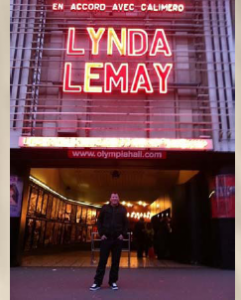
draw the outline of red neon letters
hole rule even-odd
[[[127,93],[128,91],[128,64],[125,63],[120,65],[119,69],[116,71],[113,66],[112,63],[106,63],[105,66],[105,92],[107,93],[111,93],[112,91],[112,84],[116,87],[118,87],[120,83],[121,87],[121,93]]]
[[[84,49],[78,49],[74,48],[75,46],[75,39],[76,35],[75,32],[75,28],[69,28],[68,31],[67,48],[67,55],[74,55],[79,56],[84,55],[85,52]]]
[[[137,63],[133,78],[131,82],[129,76],[131,70],[128,63],[121,63],[118,67],[114,67],[112,63],[108,62],[107,63],[97,62],[85,63],[84,81],[83,86],[71,84],[73,80],[72,75],[73,68],[72,63],[66,62],[64,67],[63,86],[64,93],[79,93],[83,91],[85,93],[111,93],[114,87],[120,89],[122,93],[137,93],[143,91],[148,94],[154,92],[150,76],[150,71],[144,63]],[[88,26],[87,32],[91,41],[91,55],[99,55],[99,50],[103,42],[102,38],[105,32],[107,33],[107,55],[113,55],[113,49],[117,50],[120,56],[142,56],[146,55],[153,56],[163,55],[167,57],[173,56],[164,30],[162,29],[156,29],[154,36],[150,41],[146,31],[142,29],[131,29],[121,28],[120,39],[113,28],[101,28],[95,29]],[[153,63],[148,66],[152,67],[156,76],[155,80],[159,80],[159,94],[167,93],[167,83],[173,66],[172,63],[160,64],[162,63]],[[68,29],[67,47],[66,54],[73,56],[81,56],[85,55],[85,50],[76,46],[76,31],[74,27]],[[100,73],[104,73],[104,87],[98,85],[98,80],[101,80]]]

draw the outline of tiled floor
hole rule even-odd
[[[72,251],[70,252],[63,252],[55,254],[36,255],[32,255],[24,256],[22,263],[22,266],[27,267],[96,267],[98,262],[99,253],[95,253],[95,256],[93,262],[91,260],[91,251]],[[130,267],[133,268],[201,268],[196,266],[181,264],[173,261],[167,260],[161,260],[146,258],[138,259],[135,252],[131,252]],[[128,268],[128,258],[127,253],[122,253],[120,264],[120,268]],[[111,263],[111,259],[110,257],[106,266],[109,267]]]

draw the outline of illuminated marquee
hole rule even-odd
[[[154,91],[148,70],[144,63],[138,63],[136,67],[133,80],[130,83],[129,72],[129,63],[121,63],[116,69],[111,62],[86,62],[84,69],[84,85],[72,85],[73,79],[72,74],[73,68],[73,64],[67,61],[64,66],[63,85],[63,92],[68,93],[112,93],[113,87],[120,88],[121,93],[137,93],[143,91],[148,94],[153,93]],[[147,55],[151,57],[154,56],[163,55],[166,57],[171,57],[172,53],[164,29],[156,29],[153,39],[150,41],[146,31],[142,29],[131,29],[121,28],[120,39],[113,28],[101,28],[95,29],[88,26],[87,32],[91,42],[91,54],[95,56],[98,55],[103,35],[107,33],[107,55],[112,56],[114,47],[117,49],[120,56],[142,56]],[[159,84],[159,94],[167,94],[167,85],[169,76],[173,66],[172,62],[164,64],[156,62],[151,64]],[[85,53],[85,49],[76,47],[76,30],[73,26],[68,29],[67,47],[66,54],[69,56],[83,56]],[[104,71],[104,79],[100,78],[98,71]],[[98,85],[98,80],[104,82],[104,86]],[[137,41],[141,42],[137,48]],[[95,85],[92,84],[92,80],[95,80]]]
[[[213,150],[212,140],[200,139],[187,139],[149,138],[96,138],[86,137],[88,138],[80,137],[76,138],[72,137],[20,137],[19,142],[20,147],[52,148],[118,148],[134,148],[132,149],[141,148],[156,149],[163,150],[161,149],[176,150]]]

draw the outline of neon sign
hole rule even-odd
[[[109,8],[114,12],[131,12],[135,11],[146,12],[162,12],[171,13],[175,12],[180,13],[184,12],[185,7],[184,4],[176,3],[167,3],[163,4],[151,3],[141,3],[140,5],[136,5],[133,3],[115,3]],[[93,11],[96,12],[103,12],[107,10],[107,5],[104,3],[72,3],[69,10],[73,12],[82,12],[80,11],[89,12]],[[56,2],[52,4],[52,10],[55,11],[64,11],[65,7],[63,3]]]
[[[128,63],[120,63],[117,68],[110,62],[86,62],[84,68],[84,81],[83,86],[79,85],[73,85],[73,63],[67,61],[64,66],[63,85],[63,92],[68,93],[111,93],[114,87],[120,89],[121,93],[129,93],[134,94],[142,91],[148,94],[154,93],[154,91],[149,71],[144,63],[138,63],[135,70],[132,83],[128,75],[130,70]],[[138,28],[134,29],[121,28],[119,38],[113,27],[107,28],[102,27],[97,29],[88,26],[86,29],[91,42],[91,54],[95,56],[99,54],[99,50],[103,42],[102,36],[107,33],[107,55],[112,57],[115,48],[120,56],[126,57],[127,56],[134,57],[147,55],[151,57],[157,57],[160,55],[171,58],[172,54],[164,29],[156,29],[151,41],[146,31]],[[163,64],[159,62],[155,62],[151,64],[154,73],[159,84],[159,94],[166,94],[168,91],[167,87],[170,74],[173,67],[173,63],[167,63]],[[71,56],[83,56],[85,53],[85,49],[76,47],[76,29],[73,27],[69,27],[68,32],[66,55]],[[101,78],[100,74],[103,70],[104,78]],[[103,86],[98,85],[98,81],[103,82]]]

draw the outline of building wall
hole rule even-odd
[[[175,186],[170,193],[170,196],[172,200],[172,217],[173,235],[172,237],[173,257],[177,260],[184,262],[202,264],[211,264],[213,254],[213,250],[210,246],[211,242],[211,222],[210,218],[211,212],[211,205],[210,205],[207,179],[205,173],[200,173],[184,184]]]
[[[167,194],[164,194],[159,197],[149,206],[149,209],[151,213],[151,216],[153,216],[165,210],[170,209],[172,216],[172,201],[169,194],[165,193]]]
[[[186,9],[183,14],[145,13],[96,13],[52,12],[49,0],[16,0],[13,11],[11,42],[11,148],[18,148],[18,136],[67,136],[94,137],[131,137],[154,138],[213,138],[215,151],[234,151],[234,48],[231,13],[229,0],[215,2],[211,1],[185,1]],[[109,95],[103,94],[64,94],[62,90],[64,62],[72,62],[75,84],[83,83],[83,70],[85,61],[108,61],[117,66],[121,62],[128,62],[130,66],[129,77],[132,80],[137,63],[146,63],[156,91],[158,82],[152,67],[153,62],[170,62],[174,65],[169,82],[169,92],[165,95],[160,95],[157,91],[150,95],[144,93],[122,95],[117,91]],[[162,56],[154,57],[121,57],[115,48],[115,56],[106,57],[106,35],[101,42],[101,54],[97,57],[93,57],[90,52],[91,44],[86,35],[86,26],[99,27],[114,27],[119,35],[121,27],[137,27],[148,31],[148,37],[152,39],[155,28],[161,28],[165,30],[173,55],[168,58]],[[77,37],[77,46],[84,46],[87,50],[83,58],[66,56],[66,47],[67,31],[69,26],[76,27]]]

